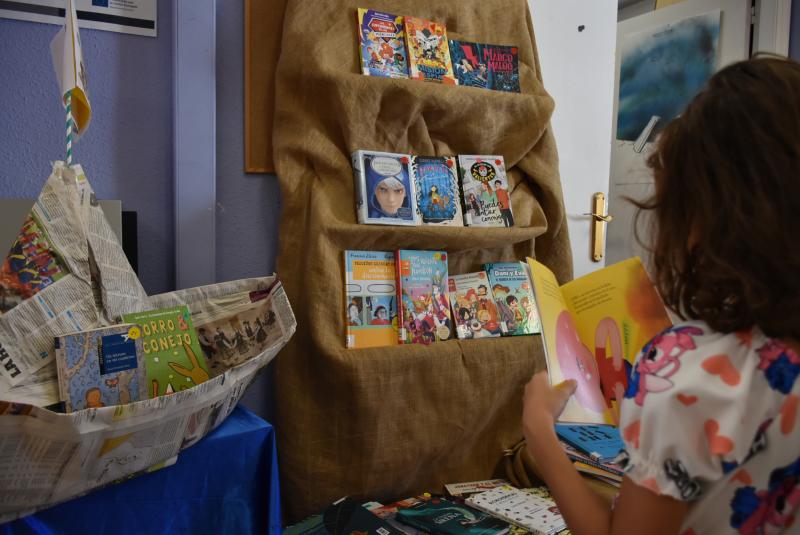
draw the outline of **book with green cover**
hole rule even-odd
[[[202,351],[186,304],[175,307],[157,309],[123,315],[123,321],[138,324],[141,328],[141,335],[146,364],[148,397],[152,398],[188,389],[209,379],[208,367]]]

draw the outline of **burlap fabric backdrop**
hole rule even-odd
[[[298,333],[276,360],[276,423],[283,495],[289,522],[315,512],[342,495],[383,500],[441,488],[443,483],[490,477],[500,462],[503,449],[519,441],[522,386],[544,364],[540,337],[525,337],[460,341],[359,350],[345,350],[343,250],[435,249],[449,251],[450,274],[479,270],[483,262],[520,260],[532,255],[550,266],[562,282],[571,278],[571,261],[555,147],[548,125],[554,104],[542,87],[531,22],[525,0],[375,1],[366,8],[445,21],[450,38],[520,46],[521,94],[361,76],[357,47],[357,1],[288,0],[276,83],[275,160],[283,198],[278,269],[298,319]],[[368,226],[356,224],[350,153],[357,148],[427,155],[502,154],[508,166],[515,229]]]

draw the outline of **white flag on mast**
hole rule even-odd
[[[88,126],[91,119],[91,107],[88,95],[86,69],[83,61],[80,38],[77,22],[77,17],[73,0],[66,0],[66,9],[65,24],[52,40],[51,45],[51,52],[56,75],[60,85],[63,105],[67,106],[67,95],[71,93],[71,114],[76,135],[81,135]]]

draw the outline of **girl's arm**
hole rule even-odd
[[[523,430],[528,448],[534,459],[541,475],[555,500],[573,535],[617,535],[628,534],[677,535],[690,505],[667,496],[661,496],[624,478],[616,506],[612,511],[605,501],[587,486],[564,452],[555,433],[554,424],[576,387],[575,381],[570,380],[553,387],[549,385],[547,372],[540,372],[533,376],[525,388],[523,415]]]

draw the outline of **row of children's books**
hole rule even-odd
[[[240,301],[230,306],[233,313],[226,315],[198,313],[193,321],[192,312],[187,305],[124,314],[119,324],[61,335],[55,338],[55,358],[61,404],[52,409],[71,412],[83,409],[120,405],[179,392],[200,384],[227,368],[237,365],[264,350],[271,341],[270,333],[276,320],[269,303],[269,291],[243,293]]]
[[[514,222],[504,158],[499,155],[424,156],[363,150],[356,150],[352,156],[355,182],[357,217],[360,224],[469,226],[492,227],[512,227]]]
[[[497,45],[464,41],[448,40],[446,26],[442,23],[411,16],[400,16],[359,7],[358,11],[360,54],[363,75],[396,78],[408,78],[445,84],[469,86],[509,92],[520,92],[518,48],[514,46]]]
[[[395,252],[367,251],[344,251],[346,344],[349,349],[412,343],[432,343],[455,337],[462,339],[541,333],[550,382],[556,384],[568,379],[575,379],[579,385],[559,418],[564,423],[617,424],[621,400],[631,392],[646,391],[648,374],[652,373],[648,366],[634,368],[638,354],[654,336],[676,336],[665,331],[672,323],[666,308],[649,278],[639,258],[632,258],[586,275],[560,286],[554,274],[544,265],[534,260],[485,264],[483,271],[449,276],[446,251],[399,250]]]
[[[519,262],[488,263],[483,270],[469,274],[449,275],[447,253],[443,251],[399,250],[395,252],[373,251],[345,251],[345,302],[346,344],[349,349],[413,343],[427,344],[452,338],[467,339],[535,334],[540,332],[540,324],[531,283],[525,265]]]
[[[124,315],[120,324],[62,335],[55,339],[55,354],[60,398],[67,413],[83,409],[125,404],[183,390],[203,382],[209,378],[208,366],[192,324],[188,306],[174,307]]]
[[[333,503],[324,511],[286,529],[283,533],[290,535],[373,533],[384,535],[460,535],[479,534],[483,535],[528,534],[552,535],[566,533],[566,524],[549,492],[543,487],[520,489],[501,479],[445,485],[447,496],[434,496],[428,493],[388,504],[372,501],[362,504],[350,498],[343,498]]]

